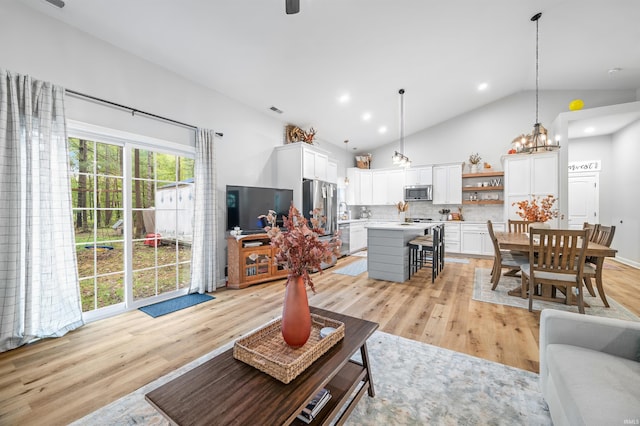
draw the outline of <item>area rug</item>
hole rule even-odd
[[[182,296],[161,302],[139,308],[139,310],[155,318],[164,315],[202,303],[216,298],[206,294],[195,293]]]
[[[474,282],[473,300],[491,303],[507,305],[521,308],[528,309],[528,299],[524,299],[520,297],[508,295],[508,291],[521,286],[521,281],[519,277],[514,277],[502,276],[495,291],[491,291],[490,273],[490,269],[476,268]],[[585,308],[585,314],[597,316],[630,320],[635,321],[640,321],[640,318],[614,300],[609,295],[607,297],[610,307],[606,308],[598,295],[592,297],[586,290],[584,293],[584,301],[588,303],[591,307]],[[578,313],[578,307],[555,302],[548,302],[533,299],[533,309],[537,311],[544,309],[554,309],[574,312]]]
[[[538,375],[530,372],[377,331],[368,339],[368,348],[376,397],[372,398],[365,395],[348,418],[346,425],[511,425],[516,424],[539,425],[552,425],[545,402],[538,389]],[[145,394],[231,347],[230,343],[102,408],[73,423],[77,426],[92,425],[132,425],[142,424],[165,425],[169,423],[143,398]]]
[[[333,273],[346,275],[355,276],[359,275],[362,273],[367,271],[367,259],[362,259],[354,262],[344,267],[332,271]]]

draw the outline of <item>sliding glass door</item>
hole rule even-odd
[[[88,320],[109,315],[184,293],[189,288],[194,192],[194,158],[183,152],[172,153],[171,149],[149,148],[134,140],[128,141],[121,138],[110,138],[108,134],[101,137],[70,137],[71,186],[73,197],[73,216],[77,257],[83,313]]]

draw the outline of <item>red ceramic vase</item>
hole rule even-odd
[[[282,334],[285,341],[291,348],[298,348],[304,345],[307,341],[310,335],[311,329],[311,318],[307,294],[304,281],[302,277],[289,277],[286,287],[282,318]]]

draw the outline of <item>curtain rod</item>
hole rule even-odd
[[[73,96],[85,98],[101,103],[118,108],[131,111],[132,115],[136,113],[140,114],[159,120],[171,123],[177,125],[197,130],[197,126],[192,125],[168,118],[151,113],[143,111],[130,107],[110,101],[68,89],[65,89],[65,92]],[[215,132],[215,136],[222,138],[224,134],[221,132]]]

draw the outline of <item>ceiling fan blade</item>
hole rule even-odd
[[[299,13],[300,7],[300,1],[298,0],[285,0],[286,8],[286,14],[294,14]]]

